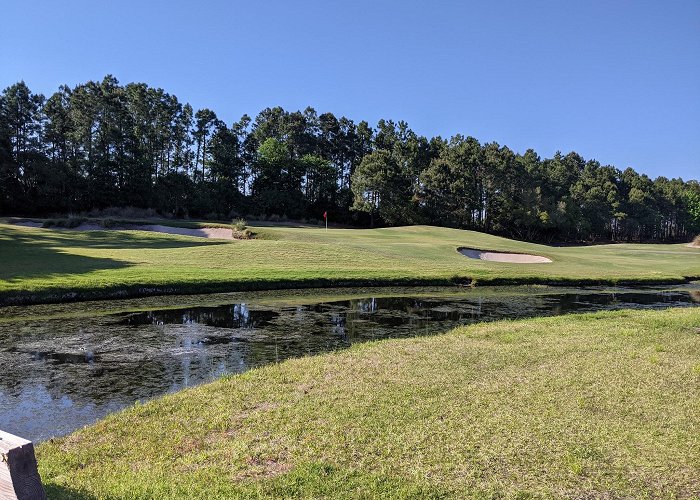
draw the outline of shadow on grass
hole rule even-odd
[[[97,497],[91,494],[66,487],[53,484],[44,484],[44,488],[48,499],[53,500],[95,500]],[[108,498],[107,496],[102,498]]]
[[[118,249],[129,250],[182,248],[209,245],[228,244],[222,241],[198,241],[156,236],[104,231],[90,232],[69,232],[29,230],[22,230],[9,227],[0,227],[0,279],[7,281],[31,278],[48,278],[61,275],[86,273],[97,270],[116,269],[132,266],[130,262],[111,258],[80,255],[70,253],[70,249]]]
[[[33,244],[54,246],[66,248],[93,248],[116,249],[156,249],[179,248],[214,245],[228,244],[228,241],[200,239],[183,239],[178,236],[147,232],[135,233],[105,230],[90,231],[50,230],[31,229],[28,231],[5,226],[0,228],[0,241],[7,239],[22,241]]]

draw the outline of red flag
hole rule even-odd
[[[324,211],[323,217],[325,218],[323,219],[327,219],[327,211]]]

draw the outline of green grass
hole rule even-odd
[[[662,312],[624,311],[473,325],[440,336],[386,341],[357,345],[344,352],[292,360],[223,379],[124,410],[65,438],[41,444],[37,451],[41,475],[50,495],[59,498],[140,498],[331,497],[335,498],[526,497],[692,497],[700,494],[700,309],[675,309]]]
[[[425,226],[364,230],[279,227],[252,227],[258,238],[248,241],[220,241],[139,231],[97,231],[83,232],[37,229],[0,224],[0,302],[21,299],[25,302],[82,298],[101,298],[162,293],[192,293],[306,286],[431,284],[468,283],[473,280],[478,284],[517,283],[676,282],[700,275],[700,250],[684,245],[650,245],[626,244],[583,247],[552,247],[520,242],[475,232]],[[554,259],[552,264],[506,264],[467,259],[456,251],[459,246],[534,253]]]

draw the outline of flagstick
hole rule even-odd
[[[325,220],[325,226],[326,226],[325,228],[327,233],[328,227],[328,218],[326,215]]]

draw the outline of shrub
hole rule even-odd
[[[251,239],[254,237],[254,233],[249,229],[245,228],[241,230],[239,230],[233,227],[232,232],[232,237],[235,239],[244,240]]]
[[[70,216],[69,218],[65,219],[62,220],[62,226],[70,229],[75,228],[79,226],[83,223],[86,222],[86,219],[82,217],[76,217]]]
[[[115,227],[118,225],[118,221],[116,219],[108,217],[101,220],[100,223],[101,226],[107,229],[110,229]]]
[[[231,224],[233,231],[243,231],[246,229],[247,223],[245,219],[241,218],[237,218],[237,219],[232,220]]]
[[[48,228],[55,227],[66,228],[71,229],[79,226],[88,220],[83,217],[77,217],[72,215],[64,218],[49,219],[45,220],[42,224],[42,228]]]

